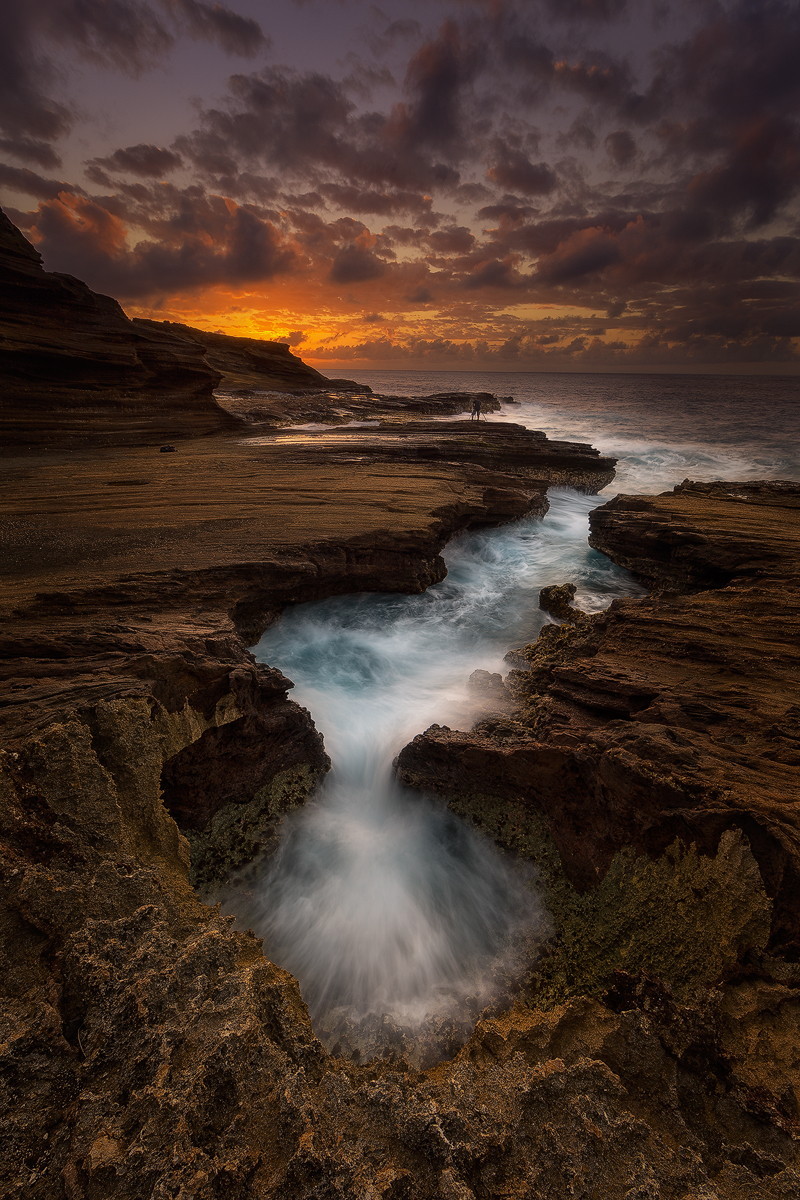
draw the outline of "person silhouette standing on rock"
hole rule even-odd
[[[479,422],[481,415],[481,411],[482,405],[480,397],[475,397],[470,416],[470,420],[477,419]]]

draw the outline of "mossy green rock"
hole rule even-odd
[[[667,985],[677,999],[689,1001],[715,984],[748,954],[760,954],[769,939],[771,905],[745,835],[736,829],[723,832],[715,855],[701,854],[695,846],[676,842],[660,857],[650,858],[627,849],[616,854],[603,878],[592,888],[580,894],[565,877],[556,848],[542,820],[520,806],[483,797],[451,802],[451,806],[509,850],[533,863],[556,929],[525,988],[529,1002],[543,1008],[560,1003],[572,995],[604,995],[617,971],[652,976]]]

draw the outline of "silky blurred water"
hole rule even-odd
[[[420,596],[356,595],[290,609],[264,636],[254,652],[260,660],[282,669],[296,684],[294,698],[310,709],[335,766],[316,799],[288,820],[278,854],[227,895],[227,906],[264,938],[266,954],[296,974],[319,1028],[333,1045],[343,1026],[370,1016],[388,1017],[412,1036],[432,1017],[469,1009],[473,1017],[496,994],[498,974],[514,969],[508,958],[522,928],[530,941],[547,934],[548,922],[530,878],[437,804],[403,790],[392,780],[391,761],[406,742],[433,722],[466,729],[483,708],[467,682],[475,668],[501,673],[506,650],[534,639],[546,618],[538,607],[538,590],[550,583],[575,582],[578,606],[593,612],[640,590],[631,577],[587,545],[588,512],[603,499],[553,488],[548,516],[460,536],[446,549],[447,578]],[[450,390],[486,390],[520,399],[490,419],[515,420],[554,436],[586,441],[621,458],[618,479],[605,491],[659,491],[684,479],[798,477],[796,389],[769,379],[763,388],[749,379],[736,392],[727,380],[698,384],[682,378],[539,377],[520,382],[506,375],[430,376],[375,373],[365,376],[375,389],[404,395]]]

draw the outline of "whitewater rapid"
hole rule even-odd
[[[435,802],[400,789],[393,778],[391,762],[405,743],[433,723],[468,729],[481,710],[468,681],[475,669],[503,673],[506,650],[534,640],[547,618],[538,607],[538,591],[547,584],[576,583],[578,606],[589,612],[603,609],[615,598],[641,592],[630,576],[587,545],[588,513],[616,491],[651,492],[673,486],[683,478],[754,478],[794,471],[768,419],[762,437],[746,393],[737,407],[718,385],[685,384],[677,405],[675,379],[659,403],[658,382],[581,382],[587,393],[534,379],[521,402],[494,416],[593,444],[621,458],[616,479],[603,496],[588,497],[562,488],[549,491],[550,510],[544,519],[527,518],[505,527],[458,536],[446,549],[447,578],[420,596],[356,595],[290,609],[262,638],[255,655],[296,682],[295,699],[309,708],[333,762],[333,770],[313,801],[287,819],[278,853],[233,882],[224,904],[263,938],[266,955],[296,974],[320,1035],[334,1048],[384,1053],[388,1028],[418,1040],[436,1019],[450,1015],[467,1027],[513,972],[521,940],[529,949],[550,927],[533,879]],[[478,376],[447,382],[480,391]],[[397,390],[411,392],[404,379]]]
[[[288,819],[277,854],[226,896],[226,906],[263,938],[266,955],[295,974],[320,1032],[332,1043],[367,1016],[381,1016],[412,1034],[449,1013],[473,1021],[513,970],[517,947],[523,939],[527,952],[550,928],[531,872],[513,863],[439,804],[400,788],[392,774],[392,759],[411,738],[434,722],[467,729],[483,711],[468,680],[473,671],[505,672],[504,655],[510,646],[534,640],[546,618],[537,605],[540,587],[569,579],[578,585],[578,601],[587,611],[602,608],[614,597],[638,591],[629,576],[587,546],[587,513],[599,500],[566,490],[553,490],[548,516],[457,537],[446,549],[447,578],[421,595],[355,595],[291,608],[254,649],[257,658],[283,670],[296,684],[295,698],[310,709],[334,766],[315,799]]]

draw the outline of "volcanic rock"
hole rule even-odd
[[[583,615],[572,604],[577,590],[575,584],[566,584],[562,585],[551,585],[539,590],[539,607],[550,615],[563,620],[571,620],[578,616]]]
[[[543,495],[520,475],[452,461],[325,460],[323,448],[263,447],[186,442],[175,457],[134,449],[16,463],[2,497],[9,605],[4,622],[5,679],[0,794],[4,904],[0,967],[7,1004],[0,1058],[4,1134],[0,1189],[8,1197],[140,1200],[141,1196],[256,1200],[489,1198],[637,1197],[789,1200],[800,1184],[792,1132],[797,1113],[797,988],[791,977],[767,980],[761,962],[741,963],[769,937],[769,904],[753,857],[735,822],[725,824],[712,855],[689,847],[652,861],[635,854],[605,873],[603,897],[584,910],[556,871],[576,939],[599,925],[607,940],[594,951],[592,996],[556,988],[565,972],[545,963],[510,1011],[487,1013],[456,1057],[420,1072],[399,1059],[358,1064],[328,1055],[313,1035],[295,980],[265,959],[258,941],[200,902],[188,879],[188,846],[161,796],[192,837],[260,794],[267,805],[290,803],[325,760],[312,726],[286,697],[288,680],[252,662],[236,630],[253,638],[281,605],[351,588],[424,586],[442,573],[438,550],[455,528],[542,504]],[[610,914],[622,911],[621,941],[653,929],[648,917],[665,910],[699,937],[675,986],[640,971],[632,955],[620,970]],[[593,704],[581,712],[572,744],[613,723]],[[710,995],[691,985],[706,955],[705,986],[727,969],[739,974]],[[517,811],[511,776],[498,836],[509,842]],[[621,690],[630,729],[648,680]],[[660,970],[675,946],[651,938],[649,963]],[[706,896],[720,911],[702,939]],[[552,755],[569,753],[569,738],[552,733]],[[587,739],[586,778],[602,771]],[[221,864],[210,852],[202,862],[208,878]],[[565,625],[555,638],[589,636]],[[485,736],[485,766],[499,747]],[[628,886],[639,907],[621,905]]]
[[[5,446],[35,444],[58,433],[59,440],[98,438],[115,441],[151,437],[155,440],[190,433],[197,435],[232,426],[232,418],[216,405],[212,392],[221,377],[206,361],[202,348],[161,329],[144,329],[131,322],[114,299],[97,294],[73,276],[44,272],[39,254],[0,210],[0,376],[3,382],[0,428]]]
[[[218,399],[225,409],[250,424],[277,427],[304,423],[347,424],[354,422],[376,424],[387,418],[394,422],[412,420],[422,415],[445,416],[471,412],[475,396],[480,394],[484,413],[498,411],[501,406],[497,398],[487,393],[451,392],[420,396],[374,394],[369,387],[340,380],[328,380],[313,390],[295,389],[290,393],[271,388],[268,379],[262,379],[260,386],[219,392]]]
[[[566,486],[590,493],[597,492],[613,479],[616,460],[602,455],[590,445],[549,439],[544,434],[512,423],[459,421],[410,421],[400,423],[384,422],[378,429],[340,428],[332,430],[286,431],[276,436],[279,445],[298,445],[298,440],[311,451],[315,447],[324,448],[327,460],[343,460],[358,455],[377,462],[413,462],[418,461],[468,463],[540,486]]]
[[[228,387],[254,385],[280,392],[330,388],[329,380],[292,354],[285,344],[204,332],[176,323],[128,319],[119,304],[71,276],[43,271],[41,256],[0,209],[0,429],[5,447],[84,442],[115,444],[202,435],[240,426],[240,417],[217,404],[213,392],[221,383]],[[363,392],[363,385],[338,380],[337,390]]]
[[[7,612],[2,645],[6,691],[0,703],[0,725],[7,740],[120,695],[142,697],[173,711],[199,708],[203,718],[190,739],[165,755],[161,784],[166,804],[193,845],[193,879],[207,886],[269,846],[281,814],[310,793],[327,764],[307,716],[286,700],[287,680],[258,684],[256,702],[234,705],[222,728],[205,699],[240,664],[252,665],[239,638],[252,643],[285,605],[355,590],[419,591],[445,575],[440,549],[456,530],[546,511],[546,444],[522,431],[485,427],[477,437],[463,421],[464,437],[434,422],[409,437],[406,461],[380,462],[372,431],[366,445],[350,437],[344,454],[321,439],[206,439],[182,442],[180,454],[164,456],[144,447],[9,459],[0,497]],[[596,456],[574,447],[575,483],[595,469]],[[565,451],[557,446],[549,459],[561,479]],[[423,444],[439,449],[440,462],[416,453]],[[393,461],[400,457],[393,432],[388,433]],[[525,477],[526,450],[531,459],[530,478]],[[481,465],[491,457],[496,470]]]
[[[261,387],[275,392],[317,390],[336,387],[340,391],[359,390],[359,385],[340,380],[335,385],[323,375],[294,355],[285,343],[203,331],[177,322],[163,322],[134,317],[133,324],[138,330],[148,333],[167,334],[174,340],[184,341],[188,347],[199,347],[207,363],[219,376],[218,386],[226,389]]]
[[[678,839],[713,855],[724,830],[741,830],[749,843],[772,903],[771,946],[782,953],[800,953],[800,820],[789,798],[796,792],[800,762],[797,680],[800,664],[800,484],[695,485],[687,483],[660,497],[618,497],[591,514],[592,544],[660,586],[665,593],[642,600],[618,600],[605,612],[574,625],[546,626],[537,642],[517,652],[529,669],[513,671],[506,684],[516,699],[513,726],[505,738],[433,728],[409,744],[397,760],[402,782],[438,792],[478,820],[499,804],[542,821],[573,884],[580,889],[597,886],[622,848],[658,855]]]

